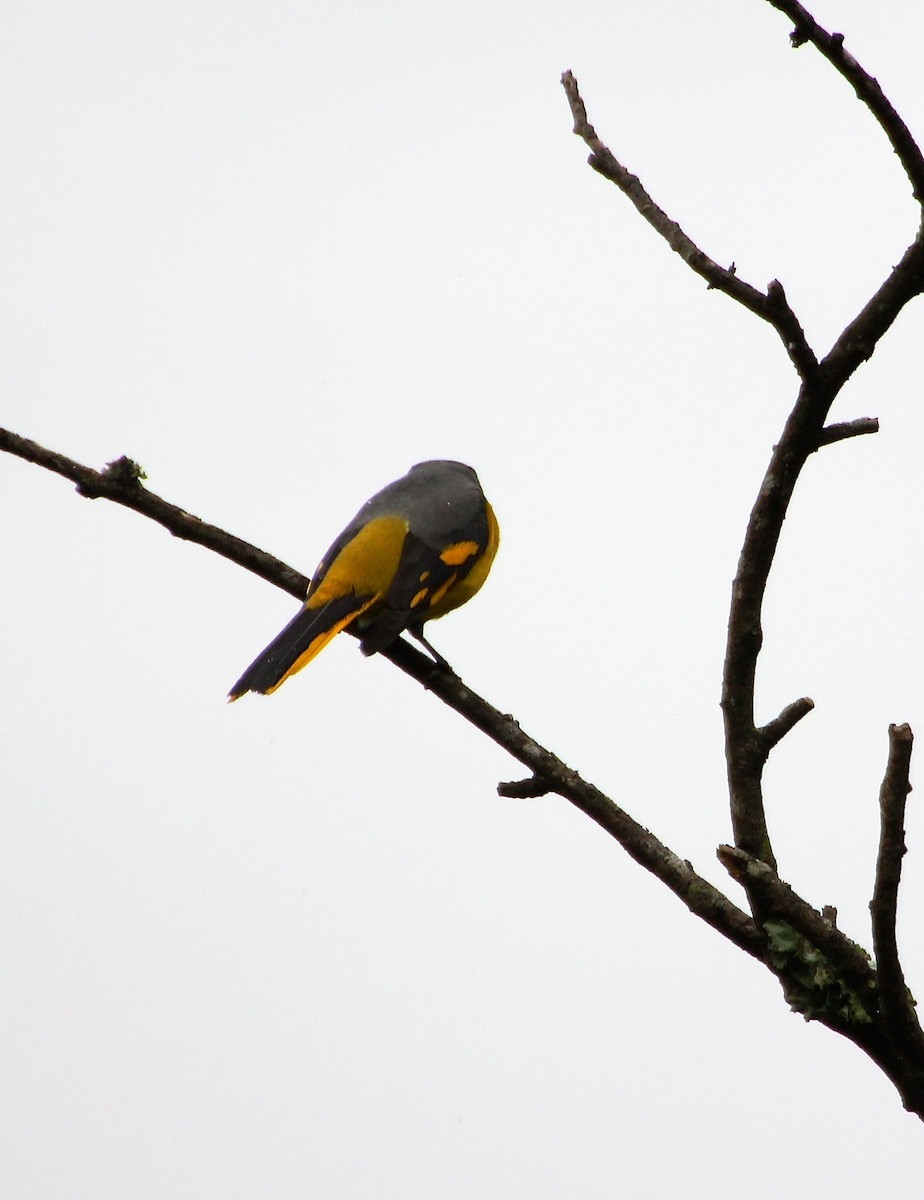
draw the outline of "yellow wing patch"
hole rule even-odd
[[[479,553],[480,547],[477,541],[462,541],[446,546],[440,554],[440,559],[448,566],[460,566],[468,559]]]
[[[486,513],[488,525],[488,540],[482,554],[478,543],[469,541],[456,543],[445,550],[441,556],[448,565],[457,565],[445,558],[445,554],[455,552],[458,548],[465,547],[467,553],[459,558],[458,565],[462,565],[471,552],[481,554],[472,565],[468,573],[459,581],[452,576],[455,585],[448,591],[444,588],[440,589],[439,599],[435,594],[431,601],[428,610],[430,619],[440,617],[460,606],[473,596],[482,586],[488,574],[499,544],[499,530],[495,515],[490,505],[486,503]]]
[[[386,594],[397,571],[407,531],[407,521],[394,515],[374,518],[361,528],[332,561],[317,588],[307,600],[307,607],[316,609],[333,600],[349,594],[382,596]]]

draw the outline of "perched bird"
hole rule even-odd
[[[314,573],[303,608],[247,669],[228,694],[233,701],[248,691],[269,694],[317,655],[338,632],[352,626],[359,634],[363,652],[370,655],[386,647],[405,630],[422,643],[444,668],[449,666],[423,636],[423,624],[462,605],[480,589],[490,570],[499,542],[498,524],[473,468],[456,461],[438,460],[417,464],[402,478],[390,484],[368,500],[329,549]]]

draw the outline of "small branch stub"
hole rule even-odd
[[[757,730],[758,737],[762,740],[765,755],[769,753],[793,728],[800,721],[814,709],[814,702],[808,697],[803,697],[788,705],[778,716]]]
[[[880,428],[878,418],[859,418],[849,422],[835,423],[824,427],[818,439],[818,448],[854,437],[878,433]]]
[[[497,795],[507,798],[522,799],[538,798],[549,794],[553,791],[550,783],[542,777],[536,775],[519,781],[502,782],[497,785]]]

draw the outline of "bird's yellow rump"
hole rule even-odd
[[[416,464],[404,477],[388,485],[366,503],[332,545],[316,569],[302,609],[241,676],[228,695],[233,701],[248,691],[269,694],[316,656],[339,631],[355,625],[365,654],[381,651],[405,630],[423,643],[443,666],[445,662],[423,637],[423,624],[462,605],[480,589],[488,574],[499,544],[498,524],[472,467],[445,459]]]

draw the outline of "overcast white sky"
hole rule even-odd
[[[502,523],[502,547],[485,591],[431,634],[465,679],[734,895],[713,853],[729,835],[718,697],[729,588],[748,511],[795,391],[794,375],[772,331],[697,280],[584,161],[558,77],[573,68],[600,134],[707,252],[759,286],[781,278],[816,350],[823,353],[913,238],[918,215],[897,161],[852,92],[810,48],[790,50],[788,22],[761,0],[529,3],[36,2],[5,6],[0,58],[2,424],[95,466],[126,453],[145,466],[152,490],[309,571],[364,498],[424,457],[455,457],[474,464]],[[296,608],[289,596],[129,512],[78,498],[64,481],[13,459],[1,461],[3,823],[0,838],[0,1193],[11,1200],[403,1197],[571,1199],[904,1197],[924,1165],[922,1128],[854,1047],[788,1013],[772,978],[698,922],[590,822],[559,799],[499,800],[494,787],[520,768],[395,670],[343,638],[273,697],[225,705],[226,689]],[[887,724],[907,719],[923,735],[921,305],[909,310],[837,404],[836,419],[879,415],[883,432],[825,450],[800,483],[768,599],[759,716],[807,693],[819,705],[772,758],[766,784],[781,873],[865,945]],[[924,8],[902,1],[823,0],[814,11],[873,72],[922,139]],[[916,792],[911,798],[900,933],[912,990],[924,994],[924,828]]]

